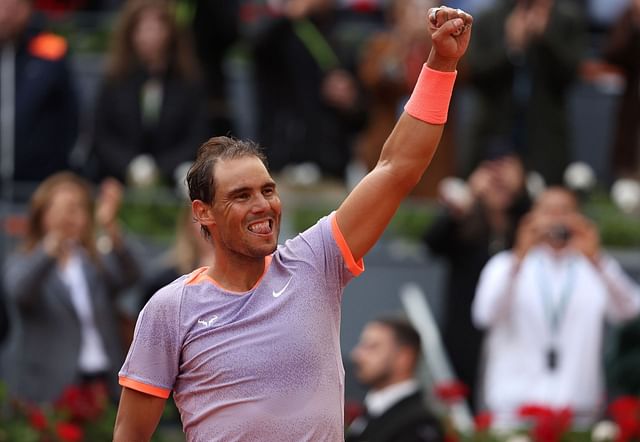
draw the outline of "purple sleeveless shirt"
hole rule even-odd
[[[287,241],[265,260],[265,273],[252,289],[244,293],[230,292],[222,288],[206,274],[206,267],[179,278],[156,293],[139,315],[133,341],[120,374],[120,385],[166,399],[172,391],[188,441],[343,441],[344,370],[341,359],[340,336],[341,301],[344,285],[364,270],[362,262],[355,262],[332,214],[293,239]]]

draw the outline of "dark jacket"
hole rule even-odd
[[[97,179],[112,176],[124,182],[127,168],[132,159],[141,154],[148,153],[155,159],[164,180],[172,182],[174,169],[181,163],[194,160],[197,149],[208,138],[207,124],[204,106],[205,98],[200,83],[191,82],[170,73],[161,79],[163,87],[163,96],[158,121],[152,126],[146,128],[142,121],[141,96],[143,86],[148,77],[143,71],[139,70],[124,78],[105,81],[99,93],[96,109],[96,118],[93,148],[93,159],[98,169]]]
[[[8,259],[4,282],[9,309],[11,330],[8,339],[4,373],[11,393],[20,398],[38,402],[46,402],[56,400],[65,388],[79,381],[78,363],[81,341],[81,323],[72,302],[70,290],[56,271],[56,260],[44,252],[42,245],[28,253],[17,253]],[[132,257],[126,250],[101,256],[100,264],[83,255],[83,268],[91,297],[94,319],[111,364],[108,380],[111,394],[117,396],[117,373],[124,359],[124,354],[119,333],[115,302],[118,291],[132,284],[138,275],[137,266]]]
[[[41,32],[34,26],[28,28],[16,45],[15,70],[15,159],[14,180],[22,182],[36,182],[42,180],[52,173],[69,168],[69,157],[78,133],[78,106],[76,94],[68,61],[68,53],[65,40],[58,36]]]
[[[418,391],[400,400],[380,416],[368,419],[365,428],[358,434],[348,429],[345,442],[429,442],[444,441],[444,435],[441,425],[427,408],[422,393]]]
[[[562,183],[564,171],[570,160],[570,148],[568,110],[568,94],[577,77],[577,70],[585,49],[586,31],[580,10],[570,2],[557,0],[550,14],[549,22],[543,35],[529,45],[523,54],[510,54],[506,49],[504,31],[505,22],[515,2],[501,1],[477,17],[474,23],[474,35],[466,58],[471,82],[477,94],[477,105],[469,137],[471,143],[472,159],[467,166],[467,173],[486,157],[491,144],[497,139],[506,139],[521,150],[527,168],[541,173],[549,185]]]

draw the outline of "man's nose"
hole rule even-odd
[[[258,194],[254,199],[253,201],[252,210],[256,212],[260,212],[264,211],[269,210],[270,206],[269,202],[265,196],[261,194]]]

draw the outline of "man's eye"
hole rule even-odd
[[[251,196],[247,193],[241,193],[236,196],[236,199],[241,200],[246,200]]]
[[[263,190],[263,194],[266,196],[269,196],[274,194],[274,189],[272,188],[267,188]]]

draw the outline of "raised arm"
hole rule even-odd
[[[356,187],[337,210],[336,221],[355,259],[359,260],[370,250],[382,234],[402,201],[418,182],[432,159],[441,137],[452,85],[458,61],[466,51],[470,37],[471,16],[463,11],[444,7],[430,9],[427,17],[429,30],[433,43],[430,55],[409,103],[383,147],[380,157],[376,166]]]

